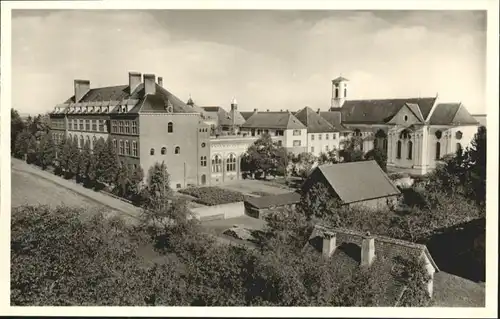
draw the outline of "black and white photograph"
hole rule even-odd
[[[498,133],[498,20],[498,1],[472,1],[456,10],[451,2],[423,9],[383,6],[355,7],[356,1],[325,7],[224,7],[197,2],[197,6],[168,7],[168,0],[122,5],[113,2],[40,4],[2,3],[2,179],[1,250],[2,314],[35,314],[32,309],[67,315],[72,307],[144,315],[166,307],[179,307],[176,314],[248,316],[253,315],[314,315],[313,308],[328,316],[373,316],[388,308],[400,316],[432,314],[497,317]],[[114,306],[135,308],[122,312]],[[85,309],[70,313],[85,315]]]

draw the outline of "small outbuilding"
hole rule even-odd
[[[373,209],[391,208],[395,206],[401,193],[388,176],[380,167],[376,161],[362,161],[355,162],[321,165],[315,168],[304,182],[301,190],[304,195],[307,192],[318,183],[322,183],[329,190],[332,197],[336,198],[340,201],[342,205],[347,205],[353,207],[363,207]]]
[[[267,196],[259,197],[247,197],[244,204],[245,208],[246,214],[252,217],[257,218],[263,219],[268,214],[272,212],[276,212],[283,211],[287,209],[294,209],[296,204],[300,202],[301,198],[301,194],[297,192],[292,192],[276,195]]]

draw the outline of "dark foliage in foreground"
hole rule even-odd
[[[346,273],[342,267],[322,258],[320,254],[300,251],[304,229],[295,227],[303,224],[299,215],[288,224],[274,223],[283,229],[271,232],[281,235],[268,237],[268,244],[258,249],[219,243],[219,239],[200,231],[200,227],[195,220],[187,220],[179,211],[183,203],[174,203],[164,215],[175,223],[148,223],[150,229],[148,233],[124,224],[119,220],[109,220],[99,215],[86,220],[80,218],[81,211],[64,207],[53,209],[46,207],[19,207],[12,212],[11,281],[11,300],[13,305],[37,305],[41,306],[74,305],[107,305],[230,306],[377,306],[385,295],[380,288],[388,273],[380,269],[377,262],[368,270],[356,267],[356,271]],[[152,239],[162,257],[153,261],[144,259],[139,247],[150,244]]]

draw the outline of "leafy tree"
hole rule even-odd
[[[144,173],[142,168],[141,166],[137,166],[131,173],[129,187],[127,191],[128,197],[134,204],[139,205],[141,204],[141,198],[140,196],[143,184],[144,177]]]
[[[166,208],[169,200],[172,196],[172,190],[170,187],[170,176],[167,170],[167,165],[163,162],[161,164],[157,162],[149,169],[148,176],[147,186],[143,189],[143,193],[142,197],[144,201],[143,206],[146,210],[157,211],[161,211]]]
[[[469,171],[467,184],[469,197],[474,198],[478,204],[485,205],[486,195],[486,149],[487,145],[486,136],[486,127],[480,126],[471,143],[471,147],[466,151],[470,168]]]
[[[89,161],[87,172],[87,180],[88,186],[97,186],[97,184],[101,182],[103,173],[102,164],[99,160],[102,155],[101,153],[104,152],[105,143],[104,139],[100,138],[95,141],[93,146],[91,150],[91,155]]]
[[[128,190],[130,189],[131,177],[131,173],[128,168],[128,165],[124,165],[120,164],[117,174],[115,178],[114,183],[115,187],[113,188],[113,192],[118,196],[126,198],[128,197]]]
[[[15,146],[17,141],[18,143],[18,135],[20,135],[25,129],[25,124],[24,122],[17,111],[18,110],[11,109],[11,153],[15,153]]]
[[[84,144],[78,158],[78,173],[77,175],[79,179],[83,180],[88,179],[89,167],[91,161],[92,155],[90,146],[90,142],[88,139]]]
[[[400,306],[410,307],[425,306],[429,303],[430,299],[427,289],[427,284],[431,278],[426,270],[424,260],[420,258],[405,258],[399,257],[396,266],[393,270],[394,274],[398,281],[406,287],[406,289],[400,301]]]
[[[343,162],[352,162],[361,161],[364,159],[363,152],[361,149],[361,145],[363,142],[361,137],[354,136],[343,141],[342,141],[344,148],[339,151],[339,155],[342,159]]]
[[[51,134],[49,133],[43,136],[39,146],[38,149],[38,154],[37,162],[39,166],[43,169],[46,169],[50,164],[51,166],[55,158],[56,148],[56,146],[53,139]]]
[[[279,171],[285,172],[287,152],[282,146],[279,146],[277,142],[273,142],[269,134],[264,134],[250,146],[242,159],[242,168],[254,174],[257,173],[262,173],[264,178],[270,175],[276,176]]]
[[[78,174],[78,168],[79,162],[80,152],[78,148],[78,140],[76,136],[71,140],[68,140],[69,148],[69,155],[68,155],[65,168],[67,175],[68,178],[71,178]]]
[[[297,156],[292,159],[293,167],[293,173],[294,175],[303,179],[306,179],[317,164],[317,159],[313,154],[305,152],[298,154]]]
[[[335,164],[340,162],[339,154],[339,150],[336,148],[334,148],[332,149],[325,153],[325,152],[320,153],[318,160],[319,165],[328,164]]]
[[[57,155],[58,165],[61,171],[61,173],[66,173],[67,175],[71,153],[71,146],[73,141],[69,138],[63,137],[60,144],[59,143]]]
[[[105,141],[101,138],[99,143],[101,144],[98,149],[100,150],[95,153],[97,160],[96,173],[97,181],[100,183],[111,184],[115,179],[117,175],[120,164],[117,154],[110,137]]]
[[[84,220],[78,216],[85,212],[80,209],[61,207],[54,209],[44,206],[35,207],[26,206],[17,208],[12,215],[11,234],[11,301],[13,305],[20,306],[32,305],[43,306],[127,305],[131,306],[146,305],[152,294],[151,286],[145,286],[150,274],[138,252],[139,243],[134,240],[133,233],[120,219],[106,219],[101,215],[94,216],[89,220]],[[171,275],[161,276],[156,273],[156,278],[163,279]],[[172,282],[162,282],[166,284],[176,285]]]
[[[35,163],[36,165],[37,161],[38,155],[38,150],[39,148],[38,143],[35,137],[31,135],[28,141],[27,150],[27,159],[26,159],[28,164]]]
[[[30,144],[29,146],[31,136],[27,131],[23,131],[16,135],[16,138],[14,146],[14,156],[21,159],[25,159],[25,155],[27,155]],[[34,142],[36,143],[36,139]]]
[[[365,155],[365,159],[368,160],[375,160],[380,167],[381,167],[384,172],[387,172],[387,155],[385,151],[379,148],[374,148],[366,153]]]
[[[320,218],[325,218],[338,208],[340,207],[340,202],[334,195],[330,189],[325,183],[321,182],[317,182],[312,185],[306,189],[303,189],[302,194],[301,201],[297,205],[297,209],[302,213],[309,218],[315,217]]]

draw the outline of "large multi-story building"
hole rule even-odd
[[[90,141],[91,148],[100,137],[111,138],[122,163],[132,168],[140,166],[146,171],[157,162],[165,162],[169,170],[172,188],[183,188],[190,184],[196,185],[208,182],[209,171],[206,160],[209,156],[209,126],[203,122],[201,115],[163,87],[161,77],[156,81],[155,75],[130,72],[128,85],[124,85],[91,89],[89,81],[75,80],[74,85],[75,94],[64,103],[57,106],[51,116],[51,125],[57,140],[63,135],[77,139],[81,148],[86,141]]]
[[[321,115],[339,118],[342,125],[352,130],[354,135],[361,137],[363,141],[361,148],[365,152],[376,147],[382,149],[387,152],[388,166],[394,169],[417,174],[424,174],[435,168],[437,163],[447,154],[453,154],[458,149],[467,147],[473,138],[479,124],[477,120],[473,118],[462,103],[443,103],[439,101],[439,96],[432,97],[366,100],[347,100],[348,90],[347,79],[340,77],[332,81],[332,97],[330,111]]]

